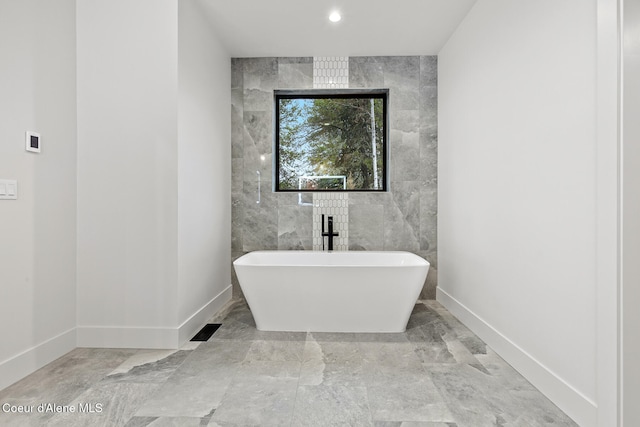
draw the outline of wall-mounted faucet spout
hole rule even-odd
[[[333,238],[339,236],[339,233],[337,232],[334,233],[333,226],[333,217],[328,215],[327,226],[327,230],[325,233],[325,219],[324,221],[325,216],[323,213],[321,218],[322,224],[322,231],[321,235],[323,236],[323,251],[325,247],[324,242],[324,237],[328,237],[328,251],[333,251]]]

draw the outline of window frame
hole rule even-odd
[[[360,192],[383,193],[389,191],[389,110],[389,89],[303,89],[299,90],[274,90],[274,113],[273,160],[273,191],[285,193],[328,192]],[[382,171],[380,175],[383,184],[377,189],[280,189],[280,147],[279,143],[280,129],[280,118],[279,103],[280,99],[349,99],[351,98],[367,98],[381,99],[383,108],[382,151]]]

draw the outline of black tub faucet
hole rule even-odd
[[[327,226],[327,230],[325,233],[325,216],[326,215],[322,214],[322,226],[323,246],[323,250],[325,250],[324,239],[325,235],[328,239],[328,251],[333,251],[333,238],[339,235],[338,231],[334,233],[333,226],[333,217],[328,215]]]

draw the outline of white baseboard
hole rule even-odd
[[[199,309],[178,327],[127,327],[93,326],[77,326],[77,347],[110,348],[136,348],[159,349],[177,349],[188,340],[221,308],[231,299],[232,286],[229,286]]]
[[[115,348],[143,348],[176,349],[193,336],[202,326],[232,299],[232,286],[230,285],[198,310],[177,328],[119,327],[80,326],[64,332],[20,353],[6,360],[0,362],[0,391],[78,347]]]
[[[135,348],[158,349],[178,349],[177,328],[146,327],[98,326],[78,326],[77,331],[77,347],[102,348]]]
[[[451,313],[488,345],[507,362],[556,405],[581,426],[586,427],[596,426],[597,414],[597,405],[577,390],[506,337],[445,291],[437,287],[436,294],[436,299]]]
[[[0,362],[0,390],[1,390],[16,382],[72,350],[76,347],[76,329],[72,328],[29,349],[7,360]]]
[[[232,296],[232,286],[230,285],[226,288],[210,301],[198,310],[179,327],[178,340],[180,346],[193,337],[211,318],[231,300]]]

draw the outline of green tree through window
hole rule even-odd
[[[277,191],[319,191],[323,190],[344,191],[386,191],[386,152],[387,90],[374,91],[324,92],[318,91],[302,92],[276,91],[276,145]]]

